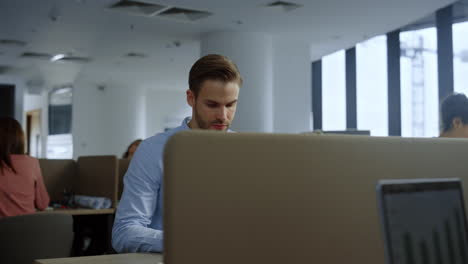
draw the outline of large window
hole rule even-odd
[[[387,52],[386,35],[373,38],[361,43],[357,44],[356,48],[357,92],[357,125],[359,130],[369,130],[373,136],[388,136],[388,116],[387,71]]]
[[[346,99],[345,76],[345,51],[341,50],[322,58],[322,114],[323,130],[327,131],[332,130],[346,130]]]
[[[71,128],[72,120],[72,86],[65,86],[60,88],[55,89],[49,93],[49,104],[48,113],[49,135],[47,139],[47,159],[72,159],[73,153],[72,126]]]
[[[464,22],[462,23],[457,23],[453,25],[453,40],[454,62],[454,91],[464,93],[468,96],[468,22]]]
[[[433,137],[439,134],[438,92],[437,49],[437,36],[435,27],[412,31],[408,31],[400,33],[401,57],[401,107],[402,129],[402,136],[411,137]]]

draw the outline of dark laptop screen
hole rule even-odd
[[[464,205],[461,184],[458,179],[442,179],[438,180],[421,180],[383,181],[379,183],[379,196],[385,235],[388,263],[395,264],[418,264],[435,263],[439,264],[468,263],[467,237]]]

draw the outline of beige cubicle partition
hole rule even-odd
[[[47,159],[39,159],[41,170],[46,188],[52,201],[62,201],[64,198],[64,191],[72,192],[73,188],[73,181],[76,177],[77,171],[77,165],[75,161],[70,159],[63,160]]]
[[[118,162],[116,156],[81,156],[77,161],[71,160],[64,160],[42,159],[39,160],[46,187],[52,200],[55,201],[62,201],[64,189],[65,190],[74,194],[92,196],[106,197],[112,200],[112,207],[116,208],[118,181]]]
[[[420,178],[462,178],[466,197],[468,178],[468,140],[454,139],[428,139],[390,138],[320,135],[291,135],[195,132],[178,133],[167,143],[165,152],[164,233],[165,264],[199,263],[208,264],[242,264],[264,263],[273,264],[316,263],[339,264],[385,263],[383,238],[378,211],[376,188],[377,181],[381,179]]]
[[[77,161],[77,176],[74,182],[74,188],[75,194],[110,198],[112,201],[112,207],[115,208],[117,203],[118,179],[118,161],[116,156],[80,156]]]

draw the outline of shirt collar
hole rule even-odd
[[[191,117],[186,117],[182,122],[181,127],[185,130],[189,130],[191,129],[188,125],[191,120]]]

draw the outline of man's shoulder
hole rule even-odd
[[[151,151],[162,151],[162,150],[164,146],[171,136],[180,131],[183,131],[184,129],[180,127],[176,127],[178,128],[171,129],[161,133],[158,133],[144,140],[140,146]]]

